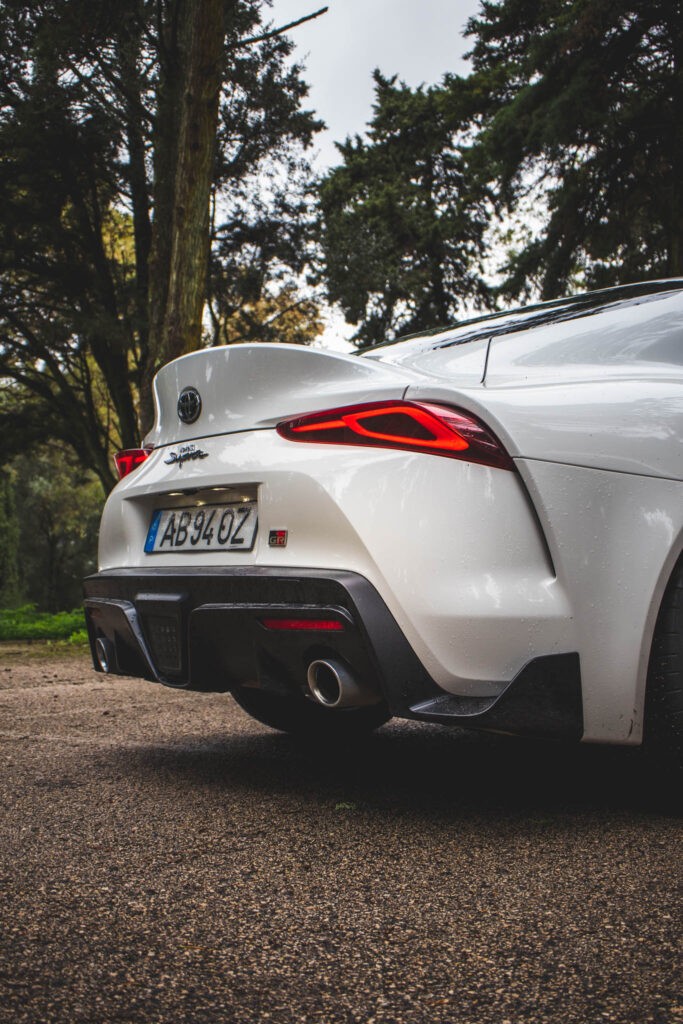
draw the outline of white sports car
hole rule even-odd
[[[249,714],[276,728],[318,736],[356,734],[398,717],[521,734],[631,745],[651,737],[680,751],[683,715],[683,279],[605,290],[480,318],[349,356],[298,346],[259,344],[198,350],[163,367],[155,381],[156,423],[140,449],[118,454],[121,480],[108,499],[101,524],[99,572],[85,581],[85,606],[95,668],[104,672],[142,676],[176,688],[230,693]]]

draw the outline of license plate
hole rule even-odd
[[[232,550],[249,551],[253,549],[257,528],[257,503],[253,501],[222,505],[208,505],[199,507],[160,509],[154,511],[144,547],[145,553],[214,551],[221,550]]]

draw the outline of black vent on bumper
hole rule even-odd
[[[187,659],[184,649],[186,595],[182,594],[144,594],[136,594],[135,603],[141,622],[142,629],[155,666],[161,675],[178,677],[183,674]]]

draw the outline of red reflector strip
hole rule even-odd
[[[293,619],[288,619],[280,618],[278,619],[262,619],[261,622],[266,628],[271,630],[294,631],[312,630],[323,631],[341,631],[345,628],[340,620]]]

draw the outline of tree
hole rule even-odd
[[[318,304],[314,299],[303,296],[293,288],[285,286],[277,293],[270,295],[262,295],[251,303],[243,301],[236,308],[225,302],[222,296],[216,300],[215,307],[211,309],[212,327],[212,344],[232,344],[242,342],[270,342],[277,341],[290,344],[308,344],[323,331]]]
[[[11,608],[19,603],[20,596],[18,562],[19,548],[19,523],[16,513],[12,481],[9,473],[3,469],[0,473],[0,608]]]
[[[482,304],[488,297],[477,266],[487,219],[486,193],[473,190],[459,144],[459,132],[463,127],[450,96],[437,87],[412,89],[375,71],[374,112],[366,138],[355,137],[338,146],[343,162],[326,176],[320,185],[321,241],[328,298],[341,304],[348,323],[361,324],[354,338],[360,344],[379,342],[400,333],[432,328],[453,321],[465,299]]]
[[[154,218],[150,234],[149,354],[142,376],[143,420],[150,426],[152,377],[160,364],[200,346],[208,264],[210,199],[222,79],[227,10],[224,0],[186,0],[171,6],[172,19],[159,34],[159,77],[156,92],[156,111],[152,135],[154,150]]]
[[[474,73],[467,85],[481,131],[471,156],[487,181],[500,191],[499,210],[516,210],[531,193],[539,211],[548,203],[537,234],[510,259],[502,291],[511,296],[538,290],[545,299],[559,296],[576,274],[589,287],[683,274],[683,17],[680,4],[665,0],[545,0],[528,4],[525,0],[488,0],[467,28],[474,41],[472,53]],[[450,87],[462,92],[463,80],[451,78]]]
[[[303,190],[296,192],[306,165],[302,155],[319,123],[300,107],[307,91],[298,67],[288,62],[292,44],[281,32],[262,25],[262,0],[125,0],[113,6],[100,0],[41,0],[35,3],[0,3],[0,276],[0,377],[9,383],[8,397],[0,407],[0,423],[6,455],[30,438],[55,437],[69,444],[109,489],[112,484],[111,448],[135,446],[151,422],[151,380],[160,364],[200,344],[209,255],[213,268],[251,260],[252,240],[243,233],[240,214],[259,198],[259,224],[262,238],[259,288],[266,291],[272,279],[295,281],[305,260],[307,228]],[[262,174],[280,165],[287,180],[288,204],[283,204],[284,185],[260,196]]]
[[[91,471],[83,470],[73,452],[62,443],[49,442],[13,463],[14,487],[17,507],[21,509],[18,558],[24,598],[49,611],[69,609],[79,605],[82,599],[82,578],[97,568],[97,540],[100,518],[105,495],[101,483]]]

